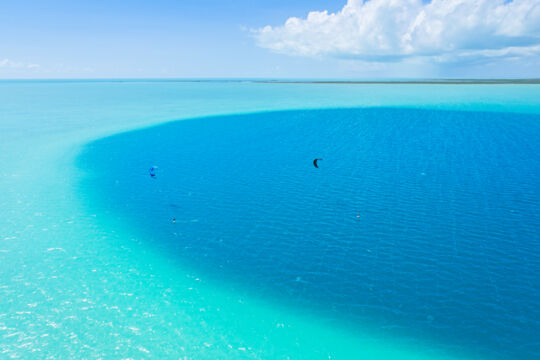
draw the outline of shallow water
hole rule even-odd
[[[1,82],[0,87],[0,203],[0,351],[4,357],[169,358],[351,358],[410,359],[530,357],[537,351],[538,314],[534,306],[538,297],[537,202],[537,118],[529,114],[539,113],[540,87],[531,85],[349,85],[105,82]],[[88,142],[114,133],[169,121],[207,115],[269,110],[383,106],[432,109],[491,111],[498,113],[435,113],[372,109],[377,116],[393,114],[389,130],[367,116],[359,128],[360,109],[329,112],[341,126],[335,128],[324,112],[276,113],[191,121],[105,139],[87,146]],[[81,151],[97,151],[108,143],[117,150],[108,157],[127,156],[115,174],[98,178],[90,163],[79,162]],[[143,192],[132,192],[135,211],[125,208],[128,191],[109,192],[107,180],[120,180],[144,161],[143,169],[122,188],[136,190],[141,184],[153,186],[155,208],[142,207]],[[134,159],[119,151],[157,141],[145,132],[161,132],[168,149],[153,146],[154,153],[140,152]],[[173,137],[183,125],[192,133],[181,147]],[[159,178],[149,184],[148,166],[159,165]],[[314,153],[324,159],[319,170],[310,165]],[[310,238],[318,244],[328,240],[341,246],[311,247]],[[308,127],[317,120],[317,129],[303,133],[293,122]],[[243,193],[257,184],[256,203]],[[259,178],[237,171],[245,166],[261,174]],[[174,216],[179,221],[161,226],[160,219]],[[263,206],[278,197],[285,199],[275,207]],[[166,208],[161,205],[167,193],[173,201]],[[188,177],[181,169],[189,169],[199,176]],[[208,137],[215,130],[226,137]],[[257,225],[246,235],[248,222]],[[190,149],[191,157],[184,156],[181,149]],[[362,172],[349,166],[362,163]],[[206,170],[203,164],[212,162],[213,170]],[[452,290],[449,279],[461,285]],[[273,138],[285,141],[274,147]],[[203,186],[214,191],[202,195]],[[238,215],[253,210],[249,218]],[[264,217],[283,221],[268,223]],[[230,187],[221,188],[216,178]],[[411,280],[407,273],[421,274]],[[430,129],[419,126],[428,120]],[[418,198],[424,190],[430,197]],[[452,119],[461,126],[449,126]],[[427,233],[436,235],[430,243]]]

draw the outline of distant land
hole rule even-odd
[[[469,84],[473,85],[482,84],[487,84],[491,85],[498,84],[540,84],[540,79],[427,79],[423,80],[361,80],[357,81],[339,80],[265,80],[255,81],[253,82],[270,83],[299,83],[322,84],[460,84],[458,85]]]

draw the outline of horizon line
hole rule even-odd
[[[183,82],[187,83],[194,82],[219,82],[242,83],[291,84],[472,84],[540,84],[540,78],[417,78],[363,79],[343,79],[329,78],[325,79],[297,78],[267,78],[245,77],[231,78],[225,77],[207,78],[203,77],[185,78],[153,78],[149,77],[139,78],[131,78],[128,77],[124,78],[0,78],[0,82],[82,82],[86,81],[105,82]]]

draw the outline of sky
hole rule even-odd
[[[21,78],[279,78],[338,79],[429,78],[540,78],[540,0],[238,0],[98,0],[88,1],[66,0],[0,0],[0,79]]]

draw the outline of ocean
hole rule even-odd
[[[457,359],[534,359],[540,357],[539,202],[540,84],[348,84],[151,81],[0,81],[0,188],[0,351],[11,358],[124,358]],[[156,177],[149,176],[149,168],[156,167]]]

